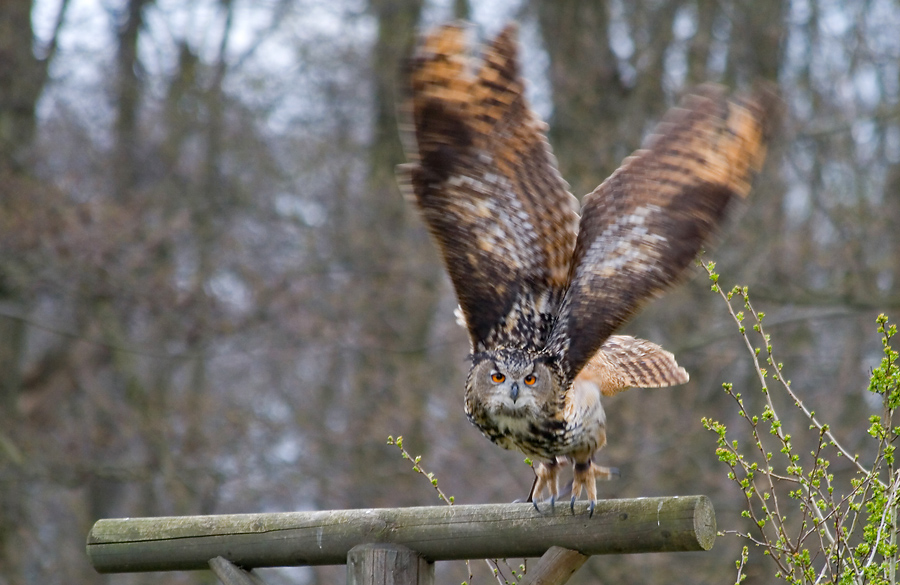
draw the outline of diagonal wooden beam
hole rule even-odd
[[[208,561],[209,567],[218,578],[224,585],[265,585],[265,582],[258,576],[248,572],[235,565],[223,557],[219,556]]]
[[[521,585],[563,585],[587,561],[589,557],[576,551],[554,546],[545,553],[534,567],[530,567]]]

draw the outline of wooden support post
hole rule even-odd
[[[432,585],[434,580],[434,566],[414,551],[402,545],[384,544],[370,544],[354,546],[347,555],[347,585]]]
[[[209,559],[221,556],[244,568],[346,563],[349,550],[362,543],[383,543],[407,546],[429,561],[462,559],[539,557],[554,545],[586,555],[707,550],[712,547],[716,532],[715,514],[709,499],[704,496],[599,500],[592,518],[588,515],[586,502],[577,502],[574,516],[567,505],[558,505],[553,513],[539,514],[530,504],[464,505],[412,508],[345,510],[260,514],[99,520],[88,535],[87,554],[95,569],[102,573],[207,569]]]

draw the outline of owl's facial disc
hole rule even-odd
[[[502,366],[498,363],[494,363],[494,369],[492,370],[490,378],[492,383],[502,391],[502,389],[509,388],[509,395],[513,402],[515,403],[519,395],[519,384],[516,380],[508,381],[506,375],[500,371]]]
[[[507,429],[513,420],[520,421],[536,416],[548,407],[552,409],[558,400],[557,385],[554,380],[553,373],[546,362],[546,357],[531,352],[513,348],[503,348],[473,355],[473,364],[467,382],[467,412],[478,412],[494,421],[489,425]]]
[[[483,390],[481,400],[489,411],[519,417],[539,409],[542,398],[538,396],[541,388],[545,386],[540,380],[548,377],[543,365],[536,362],[533,354],[513,349],[504,349],[483,357],[483,361],[473,367],[477,378],[484,381],[479,385]]]
[[[530,395],[525,389],[524,378],[521,376],[506,375],[501,372],[505,364],[495,364],[490,379],[491,388],[490,393],[493,397],[491,401],[493,405],[501,410],[515,410],[525,407],[530,400]]]
[[[499,371],[500,366],[495,364],[495,369],[491,375],[491,380],[495,385],[506,384],[509,388],[509,396],[513,403],[517,402],[520,394],[520,381],[515,379],[507,383],[507,377]],[[524,389],[534,386],[538,381],[538,377],[533,373],[528,373],[521,377],[521,387]]]

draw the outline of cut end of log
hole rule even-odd
[[[694,515],[694,529],[699,544],[703,550],[711,550],[714,544],[717,532],[717,528],[715,512],[712,504],[708,497],[704,496],[697,497]]]

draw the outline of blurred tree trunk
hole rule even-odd
[[[35,134],[35,114],[37,102],[43,89],[47,76],[48,58],[40,59],[34,55],[35,38],[31,23],[32,0],[6,0],[0,4],[0,171],[22,170],[28,167],[27,157]]]
[[[383,439],[390,433],[401,434],[405,429],[394,426],[401,421],[409,426],[406,431],[416,443],[422,440],[421,415],[427,395],[418,379],[434,308],[439,268],[421,260],[433,258],[427,244],[423,245],[420,225],[409,221],[411,211],[398,193],[394,168],[405,159],[398,133],[397,109],[405,82],[402,76],[403,62],[412,53],[422,0],[374,0],[368,5],[378,24],[378,32],[371,58],[373,91],[373,136],[368,148],[369,157],[367,190],[349,198],[341,246],[354,275],[349,318],[359,324],[360,331],[351,360],[350,400],[342,403],[353,437],[341,455],[329,458],[330,463],[342,462],[349,476],[342,505],[371,506],[383,491],[397,486],[379,486],[375,489],[365,481],[366,469],[379,463],[385,452]],[[397,288],[398,275],[409,279],[403,288]]]
[[[718,0],[696,0],[696,7],[697,18],[696,27],[696,32],[691,40],[688,55],[688,68],[687,81],[689,86],[694,86],[710,80],[709,64],[714,36],[714,30],[719,4]]]
[[[771,289],[790,290],[795,273],[796,241],[789,233],[793,231],[786,222],[784,208],[785,185],[781,173],[775,171],[776,165],[784,156],[784,135],[781,131],[782,120],[773,120],[771,131],[774,138],[769,151],[767,169],[755,183],[750,207],[741,218],[742,229],[730,240],[727,249],[716,256],[722,261],[734,266],[745,266],[743,277],[762,282]],[[784,49],[790,3],[783,0],[765,0],[750,6],[740,2],[733,2],[728,6],[734,13],[727,65],[725,73],[725,83],[733,87],[747,87],[759,81],[777,83],[779,74],[784,62]],[[766,267],[759,264],[761,258],[771,258],[772,263]],[[758,233],[778,234],[779,237],[759,238]]]
[[[206,146],[201,179],[197,188],[188,191],[194,216],[192,220],[197,241],[198,265],[191,292],[196,309],[191,333],[188,338],[187,353],[192,356],[191,381],[187,389],[187,411],[192,414],[186,418],[187,431],[184,442],[184,457],[195,465],[188,477],[172,477],[171,482],[179,488],[182,498],[173,504],[182,514],[196,509],[197,505],[210,507],[217,497],[218,486],[211,469],[204,462],[211,446],[204,429],[206,416],[205,398],[208,387],[208,353],[214,330],[214,301],[208,293],[208,285],[217,270],[215,258],[222,235],[218,226],[223,225],[222,217],[236,212],[239,202],[235,201],[231,186],[223,175],[222,156],[227,144],[225,114],[228,101],[223,86],[228,70],[227,53],[233,32],[234,6],[232,0],[221,0],[221,7],[226,16],[215,62],[211,65],[212,73],[210,87],[200,92],[203,106],[208,113],[208,121],[204,129]],[[182,79],[197,82],[193,74],[196,57],[182,60],[186,69],[180,74]]]
[[[751,4],[743,2],[729,2],[728,7],[733,12],[732,35],[730,46],[728,65],[725,82],[730,85],[747,84],[759,79],[776,82],[783,62],[782,55],[786,33],[786,22],[791,4],[782,0],[762,0]]]
[[[879,288],[895,291],[887,295],[895,306],[900,303],[896,293],[897,289],[896,283],[900,275],[900,232],[888,226],[896,226],[896,222],[900,215],[900,163],[895,163],[889,167],[883,196],[885,213],[878,223],[880,229],[888,232],[890,242],[889,251],[877,267],[880,274],[874,279]],[[900,118],[900,106],[897,106],[897,117]],[[897,316],[891,315],[895,320]],[[890,284],[886,286],[885,281]],[[883,282],[878,282],[879,278]]]
[[[127,0],[117,31],[115,93],[116,118],[114,128],[116,146],[115,151],[114,183],[119,198],[129,198],[136,183],[138,165],[139,125],[139,115],[142,94],[141,79],[141,63],[138,57],[138,40],[144,24],[144,9],[154,0]]]
[[[552,90],[553,114],[550,120],[549,139],[559,159],[560,170],[577,197],[587,194],[617,167],[621,157],[615,146],[629,93],[619,75],[616,57],[610,46],[608,5],[607,1],[585,2],[577,0],[532,0],[550,61],[549,78]]]
[[[136,202],[134,190],[138,175],[139,115],[142,91],[139,75],[141,65],[138,54],[138,42],[143,25],[143,9],[149,0],[128,0],[117,17],[114,86],[115,121],[113,126],[114,152],[110,171],[114,192],[114,201],[102,202],[111,208],[119,204],[129,213],[138,213],[134,207],[125,207]],[[121,300],[109,294],[108,288],[89,278],[79,292],[88,302],[81,306],[82,332],[98,331],[109,349],[96,356],[98,370],[110,370],[123,397],[145,426],[151,444],[159,445],[164,436],[161,429],[149,422],[160,414],[161,406],[158,396],[152,393],[137,374],[137,356],[123,349],[129,345],[128,322],[119,309]],[[85,505],[87,522],[114,515],[128,484],[115,477],[106,477],[92,468],[86,479]],[[98,416],[94,431],[103,436],[120,438],[119,420],[111,416]],[[149,515],[158,513],[152,490],[148,482],[140,486],[143,511]],[[151,457],[151,468],[159,465],[158,459]]]
[[[7,216],[16,216],[6,207],[27,200],[26,191],[39,188],[30,175],[30,158],[35,135],[37,103],[46,82],[49,62],[55,52],[57,33],[67,5],[65,1],[61,4],[53,39],[45,50],[46,55],[42,60],[34,55],[35,38],[31,23],[31,0],[10,0],[0,3],[0,212],[5,211]],[[0,413],[12,413],[21,380],[19,363],[25,339],[25,323],[22,319],[0,316]],[[11,281],[4,277],[4,267],[0,263],[0,302],[9,302],[17,309],[22,309]]]
[[[405,158],[398,132],[397,108],[402,97],[405,80],[403,74],[403,62],[411,55],[415,42],[416,29],[423,4],[423,0],[371,0],[370,7],[378,22],[378,34],[372,54],[372,77],[374,85],[374,135],[370,150],[370,181],[374,189],[396,190],[394,170],[397,164],[404,162]],[[378,201],[379,207],[389,209],[388,215],[393,217],[393,225],[387,227],[396,227],[403,215],[403,204],[393,201]]]
[[[453,14],[455,19],[468,20],[471,18],[471,8],[469,0],[454,0],[453,9]]]
[[[12,222],[0,237],[0,242],[26,226],[14,224],[19,219],[27,223],[26,216],[19,213],[28,210],[29,192],[39,192],[43,188],[32,176],[31,170],[36,128],[36,107],[47,80],[48,66],[55,53],[57,36],[67,5],[67,0],[60,4],[56,26],[49,44],[39,48],[44,54],[41,58],[34,54],[37,44],[31,21],[32,0],[6,0],[0,3],[0,224]],[[18,402],[22,383],[22,360],[27,340],[27,326],[24,318],[28,307],[28,299],[22,296],[15,281],[8,273],[18,259],[11,257],[5,249],[0,262],[0,311],[6,314],[0,314],[0,474],[15,479],[15,474],[2,473],[8,469],[29,465],[22,458],[19,430]],[[23,524],[25,483],[9,479],[0,485],[0,566],[12,583],[20,582],[21,552],[18,548],[23,540],[14,536],[17,532],[30,530]]]

